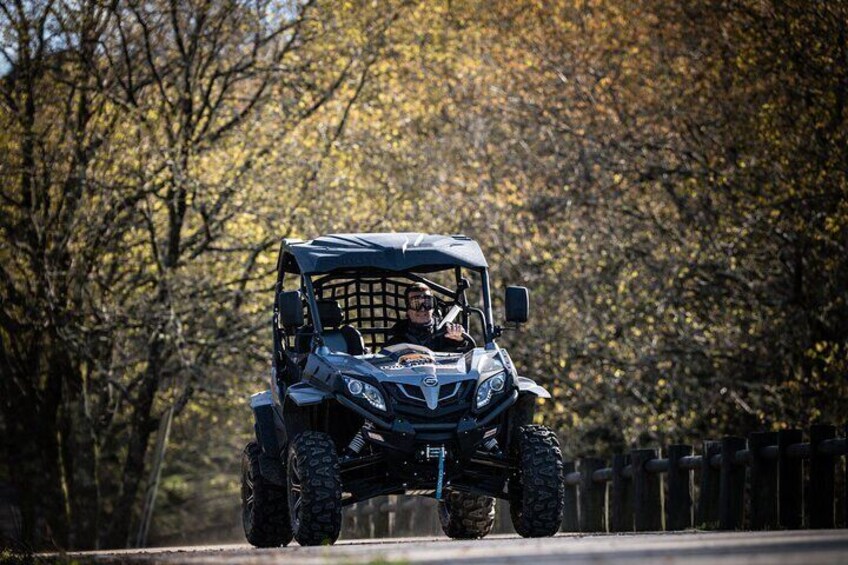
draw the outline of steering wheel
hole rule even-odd
[[[457,343],[455,347],[457,351],[461,350],[464,351],[478,347],[473,337],[464,330],[462,332],[462,341]],[[425,345],[429,348],[433,341],[446,335],[448,330],[443,329],[436,332],[426,340]],[[447,342],[451,342],[453,340],[446,340]]]

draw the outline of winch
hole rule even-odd
[[[442,500],[442,494],[444,481],[445,467],[445,460],[447,452],[444,446],[433,446],[427,445],[421,452],[425,460],[437,459],[438,463],[438,470],[436,484],[435,498],[438,500]]]

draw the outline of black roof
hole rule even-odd
[[[308,241],[284,240],[281,258],[283,271],[290,273],[315,274],[350,269],[373,269],[378,270],[430,272],[452,267],[483,268],[488,267],[479,245],[471,239],[462,235],[435,235],[420,233],[372,233],[368,234],[335,234],[322,236]]]

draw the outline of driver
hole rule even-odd
[[[409,285],[405,290],[404,294],[407,307],[407,319],[399,321],[391,328],[391,336],[385,346],[403,343],[409,343],[424,346],[436,351],[456,348],[464,342],[462,324],[449,323],[444,325],[443,332],[436,333],[436,321],[434,314],[436,300],[428,286],[420,281]]]

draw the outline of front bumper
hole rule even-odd
[[[364,431],[366,440],[374,445],[405,454],[410,454],[427,446],[444,446],[453,451],[460,457],[472,455],[483,441],[487,433],[492,434],[492,430],[498,426],[498,418],[515,403],[518,397],[518,390],[513,390],[511,394],[502,399],[484,412],[476,415],[469,411],[456,422],[410,422],[402,416],[387,418],[376,415],[359,405],[342,396],[337,397],[340,403],[357,413],[373,424],[372,429]]]

